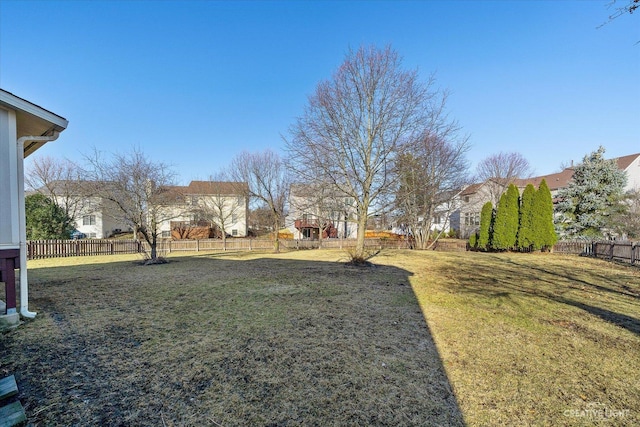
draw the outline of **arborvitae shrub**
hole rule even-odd
[[[477,247],[477,233],[472,233],[469,238],[469,245],[471,249],[476,249]]]
[[[477,238],[477,248],[482,250],[486,250],[490,248],[491,231],[493,218],[493,207],[491,202],[488,202],[483,205],[481,212],[480,221],[480,227]]]
[[[550,191],[544,178],[535,194],[533,205],[532,227],[535,236],[533,244],[535,249],[550,249],[557,241],[557,236],[554,228],[553,217],[553,203]]]
[[[492,247],[497,250],[509,250],[515,247],[518,228],[519,204],[519,193],[515,185],[510,184],[506,192],[501,197],[496,211],[491,242]]]
[[[523,191],[521,199],[519,217],[519,226],[517,238],[517,248],[522,251],[526,251],[532,247],[534,234],[533,225],[533,206],[536,190],[532,184],[528,184]]]

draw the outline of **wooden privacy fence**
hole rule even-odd
[[[28,259],[38,259],[60,257],[120,254],[149,253],[151,248],[146,242],[130,240],[88,239],[79,240],[40,240],[27,242]],[[158,254],[162,255],[174,252],[225,251],[238,251],[269,250],[274,248],[273,240],[267,239],[233,238],[235,239],[227,239],[225,243],[220,239],[184,240],[159,240],[157,244]],[[281,247],[292,250],[325,248],[344,249],[354,248],[356,244],[356,239],[326,239],[321,241],[317,240],[280,240]],[[381,239],[365,239],[365,247],[372,249],[395,248],[399,249],[408,247],[407,243],[401,240]]]
[[[564,253],[591,256],[603,259],[628,263],[632,265],[640,265],[640,242],[622,241],[561,241],[554,245],[553,251],[557,253]]]
[[[607,260],[624,262],[632,265],[636,264],[640,264],[640,242],[620,241],[603,241],[599,242],[593,242],[590,255],[599,258],[607,259]]]
[[[86,240],[36,240],[27,242],[27,253],[28,259],[37,259],[57,257],[84,256],[115,254],[123,254],[138,253],[142,251],[141,243],[133,240],[84,239]]]
[[[83,239],[81,240],[40,240],[27,242],[28,259],[37,259],[59,257],[146,253],[150,251],[149,245],[145,242],[129,240]],[[627,262],[633,265],[640,265],[640,242],[602,241],[597,242],[581,241],[561,241],[554,246],[553,252],[560,253],[584,255],[623,262]],[[225,243],[220,239],[184,240],[159,240],[157,246],[158,254],[162,255],[174,252],[273,250],[273,241],[269,239],[228,238]],[[325,239],[321,240],[280,240],[281,247],[292,250],[325,248],[348,250],[356,247],[356,239]],[[371,238],[365,240],[365,247],[369,249],[406,249],[411,247],[406,240]],[[432,249],[447,251],[461,251],[466,247],[466,240],[441,240]]]

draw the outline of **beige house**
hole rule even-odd
[[[174,214],[164,216],[172,218],[162,222],[159,226],[160,235],[164,238],[189,237],[180,233],[181,231],[197,228],[203,228],[223,230],[226,235],[236,237],[246,237],[248,233],[248,184],[244,182],[198,181],[191,181],[188,186],[177,186],[167,187],[168,190],[176,194],[175,203],[168,207]]]
[[[47,142],[56,140],[61,132],[68,126],[68,121],[62,117],[0,88],[0,282],[4,282],[5,290],[5,302],[0,301],[0,328],[17,324],[19,320],[16,301],[16,285],[15,270],[19,268],[20,298],[20,315],[32,319],[37,314],[28,310],[28,292],[25,213],[24,194],[24,158],[30,155]]]

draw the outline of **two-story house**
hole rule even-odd
[[[460,193],[461,201],[460,207],[461,233],[461,238],[467,238],[479,228],[481,207],[488,201],[495,203],[492,197],[496,192],[496,184],[490,180],[483,183],[471,184]],[[574,171],[573,167],[569,167],[557,173],[544,175],[523,179],[516,179],[512,181],[519,189],[521,194],[527,184],[532,184],[536,189],[544,178],[555,202],[559,190],[566,187],[572,179]],[[615,158],[618,168],[625,171],[627,175],[627,182],[624,191],[640,190],[640,153]],[[502,191],[506,190],[506,186],[502,186]]]
[[[51,198],[74,222],[75,229],[89,238],[108,238],[118,233],[131,231],[130,225],[124,221],[115,203],[98,195],[96,190],[97,186],[108,185],[108,183],[98,183],[91,181],[77,180],[59,180],[48,183],[35,191]]]
[[[295,184],[290,187],[289,208],[289,213],[285,219],[285,226],[293,233],[294,239],[344,238],[357,238],[356,210],[355,202],[353,198],[335,191],[330,191],[326,188],[314,189],[307,185]]]
[[[167,190],[176,193],[176,199],[172,206],[166,207],[175,211],[175,215],[168,215],[172,218],[159,223],[159,230],[162,238],[196,238],[219,237],[224,230],[225,236],[244,237],[248,236],[248,213],[249,209],[248,184],[244,182],[198,181],[191,181],[188,186],[177,186],[167,187]]]

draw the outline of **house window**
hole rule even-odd
[[[96,220],[95,215],[86,215],[82,217],[83,225],[83,226],[90,225],[96,225]]]
[[[480,225],[480,213],[478,212],[466,212],[464,215],[464,224],[467,226],[476,226]]]
[[[161,237],[164,238],[170,238],[171,236],[171,232],[169,231],[162,231],[161,233]]]
[[[232,236],[238,236],[238,230],[236,229],[232,229]]]
[[[87,233],[87,237],[90,238],[96,238],[97,234],[95,232],[93,233]]]
[[[238,218],[237,214],[233,213],[232,215],[231,222],[234,224],[238,222]]]
[[[465,203],[468,203],[470,199],[469,196],[464,196],[463,200],[464,200]]]
[[[434,215],[433,223],[436,224],[440,224],[441,222],[441,217],[440,215],[436,215],[435,217]]]

